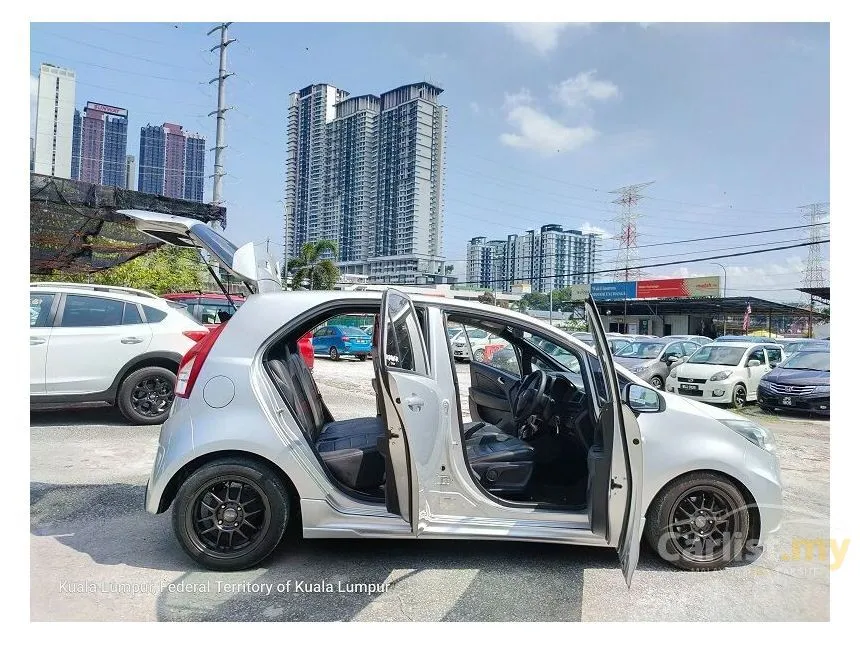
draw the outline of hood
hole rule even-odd
[[[653,363],[657,359],[645,358],[625,357],[613,356],[613,361],[617,364],[629,368],[636,366],[642,366]]]
[[[701,379],[708,379],[718,372],[726,370],[734,370],[736,366],[706,364],[702,363],[692,364],[687,361],[678,365],[676,373],[677,377]]]
[[[793,369],[776,367],[776,368],[764,376],[761,380],[787,385],[830,385],[830,372],[826,371]]]

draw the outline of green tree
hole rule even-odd
[[[39,281],[57,281],[122,286],[146,290],[159,295],[166,293],[198,290],[201,286],[200,272],[203,266],[197,251],[193,249],[170,246],[164,246],[124,263],[102,271],[91,273],[68,273],[57,271],[49,275],[31,276],[31,279]]]
[[[298,257],[290,260],[287,265],[287,271],[292,274],[292,286],[294,290],[303,287],[307,287],[314,290],[332,290],[340,275],[340,271],[333,261],[323,257],[326,252],[330,252],[332,256],[337,257],[337,243],[332,240],[322,240],[315,242],[310,242],[303,244]]]

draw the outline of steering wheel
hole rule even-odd
[[[514,400],[513,411],[514,419],[518,426],[524,424],[529,417],[546,405],[546,392],[549,381],[547,373],[538,369],[527,376],[521,385]]]

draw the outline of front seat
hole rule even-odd
[[[520,495],[526,492],[534,470],[534,448],[519,438],[503,432],[495,426],[481,422],[465,425],[464,430],[464,439],[467,461],[483,487],[489,492]]]

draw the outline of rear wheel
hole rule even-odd
[[[339,360],[340,356],[338,351],[336,347],[331,347],[329,351],[329,355],[331,359],[331,360],[335,361]]]
[[[185,552],[200,564],[209,569],[225,571],[232,571],[250,568],[271,554],[283,537],[289,516],[289,495],[278,474],[265,465],[246,458],[233,457],[216,460],[195,471],[180,487],[174,503],[172,520],[174,532]]]
[[[365,361],[367,358],[367,354],[357,354],[356,357],[359,361]]]
[[[670,483],[657,495],[648,512],[644,534],[651,548],[663,559],[679,568],[695,571],[722,569],[744,550],[750,531],[750,514],[743,496],[734,483],[723,475],[708,473],[691,473]]]
[[[117,404],[123,416],[133,424],[159,424],[164,422],[168,417],[173,400],[176,375],[170,370],[163,367],[151,366],[139,369],[126,376],[120,386],[117,398]]]
[[[745,386],[742,384],[738,384],[733,388],[732,399],[732,405],[737,409],[741,409],[745,406],[747,394]]]

